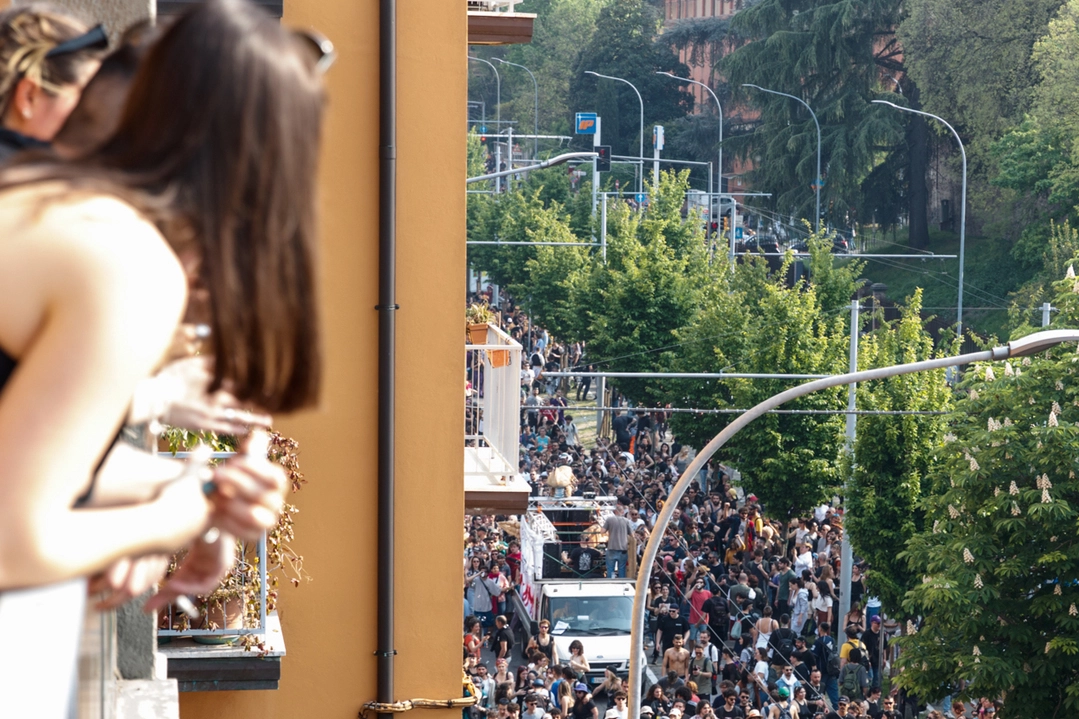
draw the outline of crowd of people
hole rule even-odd
[[[660,678],[652,685],[643,677],[642,717],[766,717],[804,719],[863,716],[889,719],[919,717],[926,707],[918,698],[894,688],[882,694],[889,661],[889,643],[878,605],[866,608],[863,564],[853,564],[849,614],[838,616],[842,518],[832,506],[821,505],[809,516],[782,521],[769,515],[753,495],[743,496],[731,482],[731,472],[712,461],[695,478],[666,528],[648,592],[647,646]],[[628,524],[626,542],[618,530],[610,532],[605,559],[607,576],[635,576],[640,555],[671,488],[696,453],[671,435],[666,412],[638,412],[616,395],[609,433],[586,448],[564,397],[575,390],[579,399],[588,399],[588,378],[580,378],[576,385],[543,374],[556,368],[592,366],[585,344],[561,345],[506,301],[502,306],[502,327],[527,348],[521,372],[522,411],[520,468],[536,494],[614,496],[618,502],[614,515]],[[534,719],[599,716],[579,667],[530,646],[516,675],[496,675],[482,704],[501,719],[505,712],[532,711]],[[481,632],[508,611],[505,598],[520,580],[520,547],[492,517],[470,517],[466,550],[466,604],[474,647],[483,641]],[[625,719],[624,704],[613,699],[629,685],[631,677],[611,677],[610,704],[604,719]],[[560,467],[572,469],[572,486],[550,486]],[[479,651],[472,654],[470,671],[482,671]],[[976,715],[985,716],[991,701]],[[584,687],[583,697],[570,689]]]

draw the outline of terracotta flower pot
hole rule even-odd
[[[486,344],[488,333],[488,323],[480,323],[478,324],[472,324],[468,325],[468,333],[470,344]]]

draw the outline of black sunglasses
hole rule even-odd
[[[46,58],[51,58],[90,49],[106,50],[109,45],[109,39],[102,24],[98,24],[85,33],[57,45],[46,53]]]
[[[334,45],[327,37],[316,31],[308,29],[306,30],[297,30],[297,35],[312,44],[318,55],[315,68],[319,74],[323,74],[336,62],[337,54]]]

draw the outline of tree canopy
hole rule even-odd
[[[923,500],[924,528],[912,536],[900,558],[908,562],[911,574],[922,578],[905,597],[904,608],[911,617],[922,617],[914,632],[901,640],[899,682],[926,698],[951,692],[1007,697],[1002,717],[1073,717],[1079,710],[1079,584],[1079,537],[1076,533],[1079,504],[1076,458],[1079,454],[1079,391],[1076,387],[1076,352],[1074,346],[1060,346],[1033,358],[979,366],[968,372],[960,387],[967,396],[958,402],[929,480],[933,491]],[[1054,327],[1075,327],[1079,321],[1079,298],[1073,272],[1056,286],[1061,314]],[[959,692],[960,680],[969,688]]]

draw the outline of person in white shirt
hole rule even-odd
[[[795,561],[793,569],[797,576],[801,576],[803,570],[812,571],[813,567],[813,556],[811,552],[809,543],[807,542],[798,547],[798,555]]]

